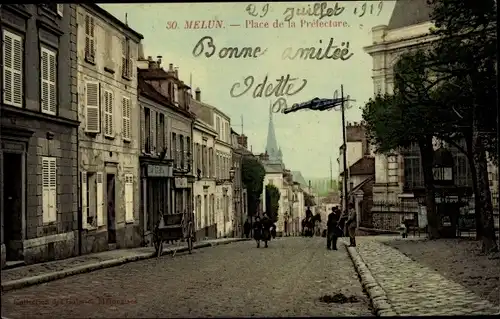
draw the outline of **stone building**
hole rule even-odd
[[[0,117],[0,170],[1,260],[2,268],[8,262],[32,263],[69,257],[77,254],[77,205],[78,201],[77,142],[77,122],[76,53],[76,4],[5,4],[1,6],[2,62]]]
[[[216,179],[215,164],[215,142],[217,133],[211,124],[213,122],[212,117],[198,117],[196,120],[193,133],[193,165],[195,174],[197,178],[194,184],[194,205],[196,224],[197,238],[216,238],[217,234],[215,214]],[[199,110],[203,107],[203,102],[200,101],[200,91],[196,91],[196,98],[191,101],[193,108]]]
[[[373,154],[375,159],[375,178],[373,186],[373,227],[387,229],[397,227],[402,217],[412,218],[423,209],[419,199],[424,195],[424,182],[419,147],[415,144],[409,148],[388,154]],[[419,47],[424,48],[438,38],[428,33],[433,24],[430,20],[431,9],[425,0],[415,0],[413,1],[397,1],[388,25],[375,26],[372,30],[372,44],[363,48],[373,59],[373,75],[374,93],[392,93],[394,88],[393,68],[398,59],[402,54]],[[473,205],[472,194],[472,181],[470,169],[466,156],[455,147],[449,146],[455,161],[455,184],[464,198],[470,196],[469,205]],[[489,171],[493,173],[494,169],[490,163]],[[436,140],[435,149],[441,144]],[[494,206],[498,201],[493,199]]]
[[[234,173],[231,166],[231,155],[230,118],[217,108],[203,102],[201,98],[201,90],[198,88],[195,93],[195,98],[196,102],[193,103],[193,110],[198,118],[210,125],[217,135],[215,139],[214,150],[214,162],[215,192],[215,202],[213,220],[216,226],[217,237],[229,237],[232,233],[233,218],[232,201],[232,185],[231,181]],[[208,222],[213,225],[212,221]]]
[[[96,252],[110,249],[139,246],[141,239],[139,220],[139,130],[134,121],[140,116],[137,100],[137,78],[136,65],[139,44],[143,36],[130,28],[96,4],[80,4],[77,9],[78,95],[80,127],[78,132],[81,206],[82,218],[82,253]]]
[[[177,69],[170,63],[166,71],[161,66],[161,56],[155,62],[150,56],[146,61],[141,55],[138,67],[141,112],[140,117],[141,145],[141,177],[142,183],[141,202],[146,233],[154,229],[154,225],[159,219],[159,214],[192,213],[193,191],[194,178],[192,164],[192,142],[193,138],[194,114],[190,110],[190,87],[180,80]]]
[[[244,234],[243,226],[247,217],[247,197],[246,189],[242,181],[242,170],[243,160],[245,156],[252,156],[252,153],[248,149],[248,143],[247,136],[237,133],[231,128],[232,159],[232,167],[234,170],[234,176],[232,188],[233,190],[233,209],[234,221],[233,225],[234,233],[233,237],[242,237]]]

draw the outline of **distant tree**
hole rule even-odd
[[[280,196],[280,192],[279,190],[276,186],[269,184],[267,185],[266,186],[266,206],[265,211],[269,217],[274,223],[278,221],[279,204]]]
[[[251,217],[257,214],[260,203],[260,198],[263,191],[263,184],[265,173],[264,167],[258,160],[258,159],[252,156],[244,156],[242,163],[242,181],[246,188],[247,192],[248,213]]]

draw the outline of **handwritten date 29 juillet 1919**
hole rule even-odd
[[[289,6],[284,10],[283,15],[285,21],[290,21],[297,16],[305,16],[316,17],[320,20],[327,17],[338,16],[345,12],[347,6],[344,5],[338,2],[331,4],[327,2],[315,2],[317,3],[312,3],[305,6]],[[383,1],[371,1],[369,2],[355,3],[352,10],[353,15],[360,17],[372,15],[379,16],[383,8]],[[265,4],[248,4],[245,10],[249,15],[255,18],[264,18],[268,13],[274,11],[269,3]]]

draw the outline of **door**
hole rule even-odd
[[[116,217],[115,208],[115,174],[107,174],[107,220],[108,240],[108,244],[112,244],[116,243],[116,226],[115,215]]]
[[[3,189],[4,207],[3,211],[4,223],[3,231],[4,235],[4,241],[6,248],[6,260],[11,261],[21,260],[23,257],[22,236],[23,238],[23,215],[22,211],[23,189],[23,155],[14,153],[3,153],[3,181],[4,185]]]
[[[205,237],[208,237],[209,222],[209,218],[208,197],[207,195],[204,195],[204,221]]]

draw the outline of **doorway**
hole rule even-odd
[[[206,195],[204,195],[204,221],[205,237],[208,237],[209,235],[208,230],[209,232],[209,219],[208,196]]]
[[[5,153],[3,155],[3,193],[4,204],[3,215],[3,231],[4,241],[6,248],[6,257],[7,261],[15,261],[23,259],[23,198],[23,155],[15,153]]]
[[[116,244],[116,238],[115,205],[115,174],[107,174],[107,224],[108,240],[108,244]]]

